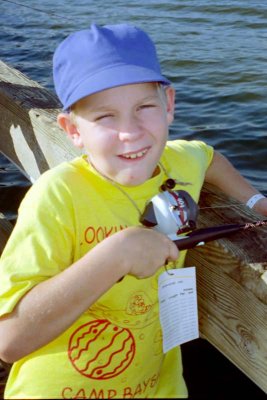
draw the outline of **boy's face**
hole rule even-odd
[[[83,147],[87,153],[89,160],[97,171],[101,174],[123,185],[130,186],[139,185],[153,176],[168,137],[168,126],[173,121],[174,99],[174,90],[170,87],[166,89],[166,96],[156,83],[144,83],[121,86],[109,89],[89,96],[79,101],[76,107],[74,119],[65,114],[61,114],[58,119],[59,123],[67,132],[76,147]]]

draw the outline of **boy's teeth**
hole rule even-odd
[[[141,157],[147,152],[145,151],[140,151],[140,152],[132,154],[127,155],[123,156],[126,158],[133,159],[140,157]]]

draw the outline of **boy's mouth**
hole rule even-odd
[[[120,156],[121,158],[130,159],[136,159],[141,158],[147,153],[148,149],[145,149],[137,152],[129,153],[121,155]]]

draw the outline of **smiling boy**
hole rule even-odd
[[[267,215],[267,201],[232,166],[225,158],[203,142],[180,140],[168,141],[168,128],[174,117],[174,91],[169,82],[161,73],[154,45],[145,32],[131,25],[121,24],[102,27],[94,25],[89,29],[73,33],[59,45],[54,56],[54,79],[56,89],[64,110],[58,117],[58,122],[75,146],[83,149],[84,155],[54,168],[42,175],[27,193],[20,206],[18,220],[1,258],[0,267],[0,358],[13,364],[6,389],[5,398],[187,398],[187,389],[183,378],[180,348],[176,347],[163,355],[162,336],[158,312],[158,278],[167,262],[174,262],[178,268],[183,266],[186,251],[179,253],[173,242],[162,233],[141,226],[140,219],[148,201],[161,191],[166,180],[172,178],[176,183],[175,189],[185,188],[197,202],[205,179],[243,202],[249,201],[262,214]]]
[[[156,83],[147,83],[125,85],[105,90],[91,95],[79,101],[72,110],[72,115],[61,113],[58,118],[59,124],[69,135],[75,146],[86,149],[90,163],[104,176],[126,186],[137,186],[153,176],[156,166],[168,139],[168,126],[173,121],[174,98],[174,91],[171,86],[164,89]]]

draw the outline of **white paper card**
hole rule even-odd
[[[199,337],[198,317],[197,306],[196,275],[195,267],[186,267],[188,268],[172,269],[159,275],[159,312],[163,335],[163,349],[164,353],[181,344],[197,338]]]

